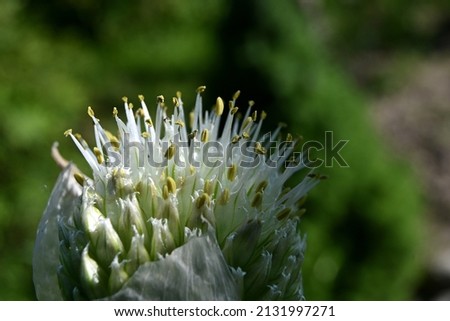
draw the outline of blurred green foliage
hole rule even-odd
[[[339,64],[339,58],[368,48],[386,45],[394,50],[406,32],[410,37],[409,46],[420,37],[419,49],[433,42],[435,34],[411,30],[405,27],[416,13],[406,1],[324,1],[322,14],[334,29],[325,40],[314,32],[314,24],[297,1],[239,0],[95,1],[48,0],[45,6],[38,0],[5,0],[0,3],[0,98],[2,105],[0,160],[2,175],[0,200],[0,300],[30,300],[35,298],[31,277],[31,259],[36,227],[59,171],[49,155],[51,144],[58,139],[62,154],[88,172],[87,167],[70,142],[64,140],[62,133],[72,127],[92,142],[91,126],[85,110],[91,104],[102,121],[109,124],[112,107],[120,103],[123,95],[134,97],[142,93],[149,97],[163,94],[170,97],[177,90],[182,90],[188,107],[193,104],[195,87],[202,84],[207,85],[206,101],[212,104],[216,96],[229,97],[237,88],[243,91],[241,102],[254,98],[257,108],[269,111],[267,131],[279,121],[288,121],[290,132],[302,134],[306,139],[324,140],[324,131],[333,131],[335,142],[342,138],[350,141],[341,152],[350,168],[331,167],[319,169],[331,177],[311,192],[301,229],[308,234],[308,247],[303,275],[307,300],[375,299],[409,299],[413,297],[421,267],[421,193],[405,162],[399,162],[374,134],[362,93],[357,91]],[[375,28],[370,23],[373,13],[383,28]],[[442,4],[437,0],[430,3],[437,8]]]

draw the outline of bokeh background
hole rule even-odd
[[[197,85],[206,85],[205,102],[212,106],[217,96],[228,98],[240,88],[242,106],[249,99],[256,100],[256,108],[269,112],[265,129],[269,130],[280,121],[287,123],[290,132],[301,135],[307,140],[324,141],[324,131],[333,131],[335,140],[350,140],[341,153],[349,165],[348,169],[335,166],[319,170],[330,177],[310,193],[301,227],[309,240],[303,272],[306,298],[310,300],[430,300],[450,298],[450,153],[450,2],[446,0],[188,0],[129,1],[109,0],[0,0],[0,285],[0,300],[34,300],[31,260],[36,228],[59,172],[49,153],[53,141],[59,141],[61,153],[87,171],[85,164],[63,132],[71,127],[89,140],[93,137],[91,123],[86,113],[87,106],[92,106],[107,128],[110,121],[112,107],[121,105],[121,96],[146,95],[148,104],[159,94],[171,97],[181,89],[187,107],[192,106]]]

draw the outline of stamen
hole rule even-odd
[[[87,111],[89,116],[93,118],[95,117],[95,114],[92,108],[90,107],[92,106],[88,106],[88,111]]]
[[[228,168],[227,175],[228,180],[230,181],[234,181],[237,175],[237,166],[236,164],[232,164],[232,166]]]
[[[196,91],[197,91],[198,94],[202,93],[206,90],[206,86],[199,86]]]
[[[262,146],[260,142],[256,142],[255,149],[256,153],[261,155],[265,155],[266,153],[266,149],[263,147]]]
[[[228,188],[225,188],[223,191],[221,196],[219,200],[219,204],[224,205],[229,201],[230,193]]]
[[[163,95],[159,95],[155,98],[157,98],[157,102],[160,104],[163,104],[165,100]]]
[[[219,116],[221,116],[223,113],[224,107],[224,103],[221,97],[218,97],[216,101],[215,110],[216,114]]]
[[[263,196],[261,192],[257,192],[259,193],[256,193],[252,201],[251,206],[257,208],[259,208],[261,206],[262,202],[262,198]]]
[[[207,142],[209,137],[209,133],[208,129],[204,129],[201,134],[201,141],[203,142]]]
[[[168,160],[172,159],[175,154],[176,149],[176,145],[172,143],[168,148],[165,153],[164,155]]]
[[[177,189],[176,183],[174,179],[173,178],[169,176],[168,178],[167,176],[167,182],[166,182],[169,194],[170,193],[175,194],[175,193]]]
[[[244,121],[242,125],[241,130],[242,131],[246,129],[247,129],[248,126],[253,122],[253,118],[251,117],[247,117]]]
[[[231,139],[232,144],[236,144],[241,138],[242,137],[238,135],[234,135],[236,136],[233,136],[232,141]]]
[[[78,172],[75,172],[74,175],[74,177],[78,184],[81,184],[79,185],[84,186],[85,180],[85,176]]]
[[[257,110],[255,110],[252,115],[252,118],[253,122],[256,122],[257,118]]]
[[[97,159],[97,161],[100,165],[101,164],[105,161],[104,160],[103,154],[99,148],[95,147],[94,146],[93,151]]]
[[[179,120],[176,121],[175,124],[181,126],[179,127],[184,127],[185,125],[183,121],[179,119]]]
[[[202,195],[197,198],[196,203],[197,208],[200,208],[204,206],[204,205],[209,206],[210,202],[210,197],[207,193],[203,193]]]

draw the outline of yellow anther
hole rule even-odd
[[[163,95],[159,95],[155,98],[157,99],[157,103],[163,104],[165,99],[164,100],[164,96]]]
[[[179,127],[184,127],[185,125],[183,121],[179,119],[179,120],[176,121],[175,124],[181,126]]]
[[[262,146],[260,142],[256,142],[255,146],[255,150],[258,154],[262,155],[266,154],[266,149],[263,147]]]
[[[128,107],[130,110],[134,108],[134,106],[131,102],[130,104],[129,102]]]
[[[209,138],[209,133],[208,129],[204,129],[201,134],[201,141],[203,142],[207,142]]]
[[[177,91],[176,93],[176,97],[178,98],[179,101],[182,97],[182,95],[181,91]]]
[[[252,207],[256,207],[257,208],[261,206],[262,202],[263,194],[261,192],[257,192],[259,193],[256,193],[252,201],[251,205]]]
[[[141,133],[141,136],[145,139],[149,138],[150,136],[150,134],[146,131],[145,131]]]
[[[166,199],[164,200],[168,199],[169,195],[169,192],[168,187],[169,186],[165,185],[163,187],[162,195],[163,199]]]
[[[168,159],[170,160],[171,159],[174,157],[176,149],[176,145],[172,143],[168,148],[165,153],[164,156]]]
[[[242,137],[238,135],[234,135],[236,136],[233,136],[231,141],[233,145],[234,144],[237,143],[241,138]]]
[[[195,127],[194,126],[195,120],[195,116],[194,112],[190,112],[189,115],[189,123],[191,128]]]
[[[198,92],[196,93],[202,93],[206,90],[206,86],[199,86],[196,91]]]
[[[250,134],[248,132],[244,131],[242,135],[243,138],[245,139],[249,139],[250,138]]]
[[[138,108],[140,109],[137,109],[136,114],[137,117],[143,117],[145,116],[144,111],[142,108]]]
[[[124,103],[127,103],[128,101],[128,97],[124,96],[123,95],[122,99]]]
[[[75,172],[74,175],[75,180],[82,186],[84,185],[85,179],[84,175],[83,175],[80,173],[79,172]]]
[[[139,101],[144,101],[144,97],[141,93],[139,96],[138,94],[138,98],[141,100]]]
[[[169,177],[171,176],[167,177],[167,181],[166,183],[168,190],[168,192],[174,194],[176,192],[177,188],[175,180],[171,177]]]
[[[99,148],[95,147],[94,146],[93,151],[96,157],[99,164],[101,164],[105,161],[104,160],[103,154]]]
[[[240,95],[240,90],[238,90],[233,94],[232,98],[233,100],[237,100]]]
[[[66,137],[72,134],[72,129],[69,129],[64,132],[65,137]]]
[[[203,191],[208,194],[212,194],[213,185],[211,181],[209,180],[205,180],[204,184]]]
[[[237,113],[239,109],[238,107],[234,107],[230,110],[230,114],[233,115]]]
[[[90,117],[95,117],[95,114],[92,108],[90,107],[92,106],[88,106],[88,108],[87,112]]]
[[[224,103],[221,97],[218,97],[216,100],[215,111],[218,116],[222,115],[223,113],[224,107]]]
[[[293,141],[293,137],[292,134],[288,133],[286,136],[286,141],[288,142],[292,142]]]
[[[263,112],[262,110],[260,119],[263,120],[267,117],[267,114],[264,110]]]
[[[255,104],[256,103],[252,100],[251,99],[248,103],[250,108],[254,106]]]
[[[234,181],[237,175],[237,166],[236,164],[232,164],[232,166],[228,168],[227,175],[228,180],[230,181]]]
[[[179,101],[177,97],[172,97],[173,105],[174,103],[175,107],[179,107],[180,105]]]
[[[113,147],[118,148],[120,145],[120,143],[117,137],[115,136],[110,132],[105,130],[105,133],[110,142]]]
[[[197,198],[196,203],[197,208],[200,208],[204,206],[204,205],[209,206],[210,202],[210,197],[207,193],[203,193],[202,195]]]
[[[113,115],[115,118],[118,114],[118,110],[115,106],[113,109]]]
[[[75,133],[75,135],[74,135],[76,138],[86,150],[87,149],[89,148],[87,143],[79,133]]]
[[[265,179],[264,181],[260,182],[257,187],[255,191],[257,192],[255,193],[262,192],[263,192],[268,185],[268,183]]]
[[[152,127],[153,125],[152,121],[150,120],[152,119],[146,119],[145,122],[149,127]]]
[[[225,205],[229,200],[229,189],[227,188],[225,188],[222,193],[221,198],[220,196],[219,202],[220,204]]]
[[[253,122],[253,118],[249,116],[249,117],[246,118],[243,123],[242,128],[245,129]]]

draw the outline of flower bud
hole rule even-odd
[[[151,247],[151,258],[153,259],[171,252],[175,247],[175,243],[172,234],[171,234],[168,226],[167,219],[151,219],[151,224],[153,229]]]
[[[150,257],[144,245],[144,235],[139,235],[135,228],[135,234],[132,239],[130,248],[127,255],[126,260],[125,268],[128,275],[132,275],[137,269],[141,265],[149,261]]]
[[[261,230],[262,226],[260,220],[250,220],[244,224],[231,235],[227,239],[223,251],[225,257],[230,264],[235,267],[240,267],[242,268],[246,266],[252,255],[254,255],[254,251],[258,243],[261,234]]]
[[[119,236],[113,227],[109,218],[106,218],[99,222],[97,226],[96,230],[90,233],[91,247],[97,261],[103,268],[109,267],[111,263],[118,253],[124,253],[124,247]]]
[[[108,283],[110,293],[114,293],[121,289],[126,281],[128,280],[129,276],[126,272],[124,266],[126,262],[124,261],[123,260],[120,264],[119,262],[118,255],[116,255],[110,266],[111,270],[111,272]]]
[[[100,267],[95,260],[90,257],[88,253],[88,246],[86,246],[82,253],[81,260],[81,265],[80,274],[81,284],[85,292],[89,299],[93,299],[100,298],[107,295],[107,284],[105,278],[105,273]]]
[[[143,220],[143,216],[138,203],[135,197],[130,198],[129,196],[125,199],[118,200],[121,202],[123,211],[119,219],[118,226],[118,231],[125,246],[128,249],[131,243],[132,238],[134,234],[133,229],[136,228],[139,234],[147,234],[147,230],[145,221]]]

